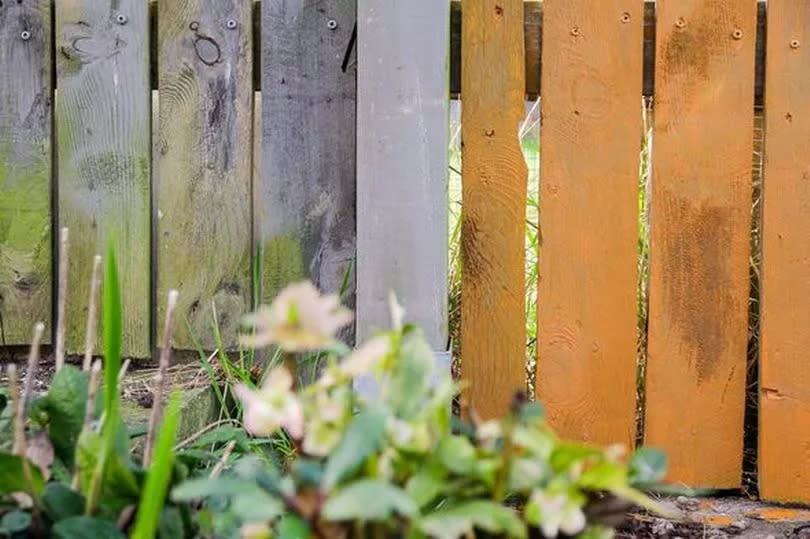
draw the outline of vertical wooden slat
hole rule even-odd
[[[463,270],[462,299],[462,377],[471,384],[465,398],[466,404],[482,417],[489,418],[503,414],[516,391],[525,389],[526,346],[524,272],[525,217],[527,197],[527,169],[518,138],[518,126],[524,114],[524,9],[522,0],[463,0],[462,5],[462,149],[463,177],[462,247]]]
[[[646,400],[645,443],[665,449],[671,462],[668,480],[701,487],[730,488],[740,486],[746,369],[748,276],[754,86],[754,56],[757,6],[755,0],[662,0],[658,2],[652,199],[650,313]]]
[[[357,340],[365,340],[377,330],[389,328],[388,292],[394,291],[406,311],[406,319],[422,328],[431,346],[438,351],[445,351],[447,343],[447,162],[449,106],[448,91],[449,3],[432,0],[358,0],[358,49],[357,209],[358,253]]]
[[[810,364],[807,360],[810,347],[810,315],[806,300],[810,294],[810,157],[810,4],[804,0],[771,0],[768,5],[766,100],[766,128],[763,231],[762,325],[760,385],[759,468],[760,494],[765,500],[810,503]]]
[[[148,4],[142,0],[60,0],[55,2],[56,16],[57,77],[59,92],[56,108],[56,126],[58,153],[58,190],[59,224],[70,229],[71,244],[66,324],[67,353],[79,353],[83,350],[88,296],[94,255],[104,249],[108,238],[115,238],[122,286],[124,327],[123,352],[127,356],[150,357],[149,323],[150,269],[150,134],[149,35]]]
[[[329,0],[321,2],[290,2],[286,0],[263,0],[262,12],[263,181],[256,193],[262,210],[258,216],[260,233],[262,301],[269,302],[284,285],[296,280],[311,279],[320,290],[337,293],[347,271],[351,271],[355,254],[355,141],[356,65],[352,42],[357,0]],[[354,304],[354,277],[345,296],[348,304]]]
[[[52,93],[51,69],[52,65],[51,0],[29,0],[24,3],[6,2],[0,7],[0,110],[0,345],[28,345],[34,323],[40,321],[51,325],[51,157]],[[43,342],[51,342],[47,335]]]
[[[192,349],[196,341],[208,350],[216,345],[212,327],[214,311],[225,346],[234,346],[241,317],[249,311],[251,303],[252,145],[253,115],[252,62],[252,0],[189,0],[158,2],[160,125],[157,174],[158,206],[157,210],[158,306],[157,328],[162,328],[165,306],[162,300],[172,287],[180,291],[175,346]]]
[[[537,396],[546,408],[551,423],[564,436],[604,444],[620,442],[630,445],[634,440],[636,365],[636,311],[638,216],[638,170],[640,142],[643,49],[643,0],[545,0],[543,18],[544,37],[542,98],[541,227],[543,240],[540,258],[537,381]]]

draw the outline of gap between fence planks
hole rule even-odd
[[[807,308],[807,299],[810,295],[810,192],[807,173],[810,168],[810,32],[810,5],[804,0],[771,0],[769,4],[766,103],[766,153],[764,186],[762,296],[759,433],[759,474],[760,494],[764,499],[780,502],[807,502],[810,485],[810,364],[807,360],[810,343],[810,313]]]
[[[40,321],[51,326],[51,194],[52,52],[51,0],[30,0],[24,3],[10,2],[0,12],[0,73],[6,74],[0,80],[0,346],[29,344],[33,323]],[[42,342],[50,344],[50,335],[46,334]]]
[[[319,3],[264,0],[262,8],[262,157],[263,165],[262,182],[256,188],[258,241],[261,248],[261,301],[269,304],[281,288],[293,281],[309,279],[323,292],[338,293],[345,279],[344,303],[353,308],[355,302],[354,267],[356,244],[356,192],[355,177],[356,145],[355,141],[357,74],[353,41],[357,0],[331,0]],[[350,326],[341,336],[352,342],[353,332]]]
[[[743,441],[749,281],[748,275],[751,198],[751,174],[756,16],[756,3],[736,0],[659,0],[658,6],[652,204],[649,346],[646,382],[645,443],[666,450],[670,463],[669,481],[702,487],[735,488],[740,486]]]
[[[236,335],[242,316],[251,310],[252,292],[251,276],[253,91],[252,86],[252,0],[190,0],[186,2],[159,2],[159,57],[160,114],[156,160],[158,285],[157,298],[164,298],[171,289],[179,289],[175,343],[178,348],[195,349],[197,342],[209,351],[219,346],[213,327],[215,317],[225,347],[236,346]],[[157,329],[164,327],[165,305],[158,301]]]
[[[123,296],[123,320],[122,352],[127,357],[150,357],[150,178],[151,172],[148,4],[140,0],[121,0],[113,4],[110,0],[59,0],[55,5],[58,95],[56,101],[56,127],[59,225],[70,228],[71,244],[66,321],[66,351],[70,354],[82,354],[84,347],[90,280],[94,255],[105,249],[109,238],[115,238]]]
[[[537,398],[545,405],[549,420],[561,436],[602,444],[621,442],[631,447],[634,440],[636,404],[636,311],[638,227],[638,166],[640,145],[643,3],[637,0],[545,0],[543,17],[546,42],[543,51],[541,186],[542,210],[539,215],[544,238],[540,251],[537,379]]]
[[[358,0],[358,15],[357,210],[357,283],[357,341],[363,342],[376,332],[390,328],[389,293],[394,292],[406,310],[406,321],[421,327],[434,350],[442,352],[447,349],[447,318],[448,120],[449,116],[447,64],[449,40],[449,4],[434,0]],[[360,384],[359,391],[374,391]]]
[[[471,384],[462,399],[466,415],[476,414],[484,418],[493,418],[506,413],[516,391],[525,391],[525,349],[526,345],[524,272],[525,254],[525,215],[527,199],[527,169],[518,138],[518,126],[524,114],[524,37],[522,0],[463,0],[462,119],[463,202],[461,241],[463,267],[462,298],[462,378]]]

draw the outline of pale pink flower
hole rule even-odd
[[[259,391],[255,391],[244,385],[240,384],[235,387],[236,396],[242,401],[244,408],[243,421],[246,428],[252,434],[258,436],[269,436],[283,427],[293,439],[299,439],[303,436],[304,426],[304,416],[302,407],[298,399],[292,390],[293,384],[293,379],[287,368],[279,367],[270,372],[262,387]]]
[[[341,372],[346,376],[352,378],[370,374],[379,363],[389,353],[390,347],[390,339],[386,336],[377,336],[366,342],[359,348],[350,354],[340,365]]]
[[[311,282],[301,282],[287,287],[281,291],[269,307],[262,307],[255,313],[247,318],[246,322],[255,328],[255,333],[248,335],[243,335],[241,339],[242,344],[252,347],[275,345],[287,352],[309,352],[326,348],[334,342],[334,335],[337,330],[351,322],[352,318],[351,312],[340,304],[338,295],[321,295]]]

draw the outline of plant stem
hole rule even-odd
[[[60,238],[57,299],[57,320],[55,354],[55,368],[57,372],[61,369],[64,364],[65,348],[64,350],[65,338],[65,312],[66,296],[68,277],[68,267],[69,233],[68,228],[62,228]]]
[[[32,342],[29,354],[28,363],[28,368],[23,388],[20,408],[22,413],[24,413],[32,391],[34,378],[38,369],[40,344],[45,328],[44,324],[40,322],[35,325],[32,337]]]
[[[97,309],[100,279],[100,274],[102,259],[101,255],[96,255],[94,259],[91,280],[91,285],[88,308],[88,313],[85,344],[85,354],[83,362],[83,371],[90,371],[94,350],[94,346],[97,337],[96,333],[97,329]]]
[[[155,377],[155,386],[152,407],[144,450],[143,461],[143,469],[148,468],[151,462],[152,451],[156,435],[156,431],[162,415],[163,401],[167,375],[171,360],[172,340],[174,329],[178,294],[177,290],[171,290],[168,295],[163,341],[158,371]]]
[[[85,408],[85,414],[83,422],[83,430],[91,428],[92,422],[96,407],[96,399],[100,380],[100,376],[102,365],[100,360],[96,360],[92,367],[90,374],[90,378],[88,388],[87,400]],[[80,476],[78,466],[71,481],[71,488],[77,490],[80,486]]]

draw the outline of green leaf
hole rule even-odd
[[[600,449],[581,444],[571,443],[559,443],[554,449],[550,457],[550,462],[555,472],[566,472],[573,464],[577,464],[587,460],[604,457]]]
[[[411,518],[419,512],[415,502],[401,489],[384,481],[375,479],[363,479],[350,484],[332,495],[327,501],[323,509],[323,514],[326,519],[333,521],[361,520],[366,521],[380,521],[388,519],[395,513]]]
[[[422,519],[419,525],[425,533],[439,539],[455,539],[464,535],[473,534],[476,529],[495,534],[503,534],[509,537],[520,538],[525,538],[527,534],[526,526],[516,512],[504,506],[494,502],[481,500],[463,503],[445,510],[435,512]]]
[[[233,440],[236,440],[240,442],[249,438],[243,429],[235,427],[231,425],[224,425],[201,436],[196,442],[192,443],[189,447],[196,448],[206,447],[215,444],[229,442]]]
[[[234,514],[244,522],[268,522],[277,518],[283,514],[284,510],[284,505],[281,500],[270,495],[264,491],[258,489],[253,492],[242,492],[235,495],[231,500],[230,507]]]
[[[605,460],[584,471],[577,481],[577,484],[581,487],[593,490],[612,490],[627,486],[627,470],[623,465],[615,462]]]
[[[5,530],[5,534],[12,535],[28,530],[32,522],[31,516],[26,512],[16,510],[5,514],[0,521],[0,529]]]
[[[400,348],[399,355],[391,371],[389,383],[386,388],[385,399],[397,417],[408,419],[421,412],[431,387],[431,381],[434,368],[434,353],[420,332],[416,331],[405,338]]]
[[[385,415],[376,411],[366,411],[355,416],[347,428],[343,438],[339,444],[329,457],[325,468],[323,485],[325,490],[329,490],[356,471],[371,454],[379,451],[385,436]]]
[[[60,521],[55,524],[51,531],[53,539],[124,539],[124,536],[114,523],[103,519],[83,516],[79,516]]]
[[[667,458],[665,453],[657,449],[648,447],[642,447],[633,453],[628,464],[629,468],[629,481],[631,485],[638,486],[647,486],[655,484],[661,481],[665,476],[667,469]]]
[[[54,446],[55,454],[69,466],[73,465],[76,444],[82,429],[87,399],[89,376],[72,365],[66,365],[55,374],[47,396],[39,403],[43,410],[47,412],[49,418],[48,427],[49,436]]]
[[[121,366],[122,307],[121,306],[120,289],[114,241],[110,237],[105,263],[105,274],[103,290],[103,331],[104,353],[104,410],[108,422],[116,416],[119,402],[118,385],[118,376]]]
[[[166,507],[162,512],[158,526],[157,537],[161,539],[173,539],[182,538],[184,535],[184,527],[182,517],[180,511],[177,507]]]
[[[136,518],[134,529],[131,535],[131,539],[149,539],[154,537],[165,502],[172,474],[173,462],[173,452],[181,405],[181,395],[179,391],[172,394],[157,438],[153,461],[147,476]]]
[[[405,490],[414,501],[418,507],[423,507],[435,499],[442,491],[444,487],[444,473],[439,469],[431,469],[431,467],[425,467],[409,478],[405,486]]]
[[[467,475],[473,472],[476,462],[475,448],[467,438],[460,436],[449,436],[441,440],[438,450],[439,459],[448,470],[460,475]]]
[[[171,499],[176,502],[189,502],[195,500],[217,495],[228,496],[236,495],[245,492],[249,493],[262,492],[253,480],[233,477],[224,477],[212,478],[204,477],[189,480],[174,488],[171,494]]]
[[[310,529],[307,523],[298,517],[291,514],[286,514],[280,521],[277,527],[277,532],[279,539],[309,539],[311,535]]]
[[[80,516],[83,512],[85,501],[82,495],[63,484],[56,482],[50,482],[45,487],[42,496],[42,506],[44,511],[52,521],[56,522],[76,516]]]
[[[2,477],[2,481],[0,481],[0,496],[11,494],[17,492],[25,492],[31,494],[38,498],[42,491],[44,486],[44,480],[40,471],[34,464],[27,460],[27,462],[30,473],[30,483],[26,476],[25,467],[23,458],[19,456],[0,453],[0,477]]]

